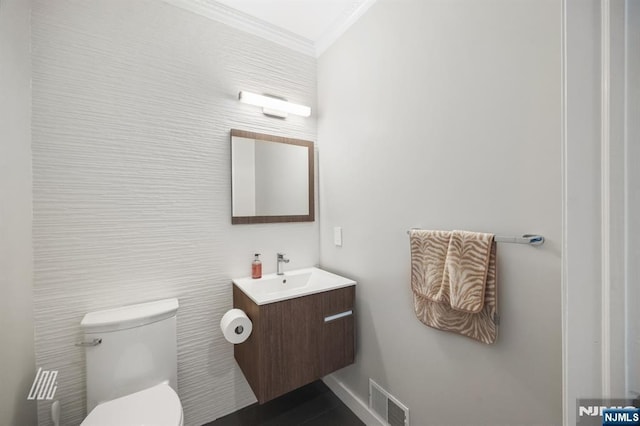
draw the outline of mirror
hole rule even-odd
[[[232,224],[241,224],[314,221],[314,155],[313,142],[231,129],[232,184]]]

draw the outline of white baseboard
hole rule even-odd
[[[368,426],[387,426],[388,424],[377,416],[376,414],[369,409],[368,404],[363,401],[352,392],[344,383],[337,379],[332,374],[323,378],[322,380],[341,401],[363,422]]]

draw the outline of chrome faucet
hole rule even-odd
[[[284,275],[282,264],[285,263],[289,263],[290,259],[283,257],[286,255],[282,253],[277,253],[277,275]]]

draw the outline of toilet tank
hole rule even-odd
[[[86,368],[87,412],[91,411],[97,404],[154,386],[161,383],[167,383],[177,392],[176,314],[178,307],[178,299],[167,299],[158,301],[87,313],[80,324],[84,334],[84,342],[91,342],[100,339],[101,343],[86,347]]]

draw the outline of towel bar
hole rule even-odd
[[[495,236],[493,241],[504,243],[508,243],[527,244],[537,246],[543,244],[545,240],[543,236],[534,234],[525,234],[520,237],[512,236]],[[412,228],[412,230],[417,230],[420,228]],[[410,230],[406,232],[409,234]]]

